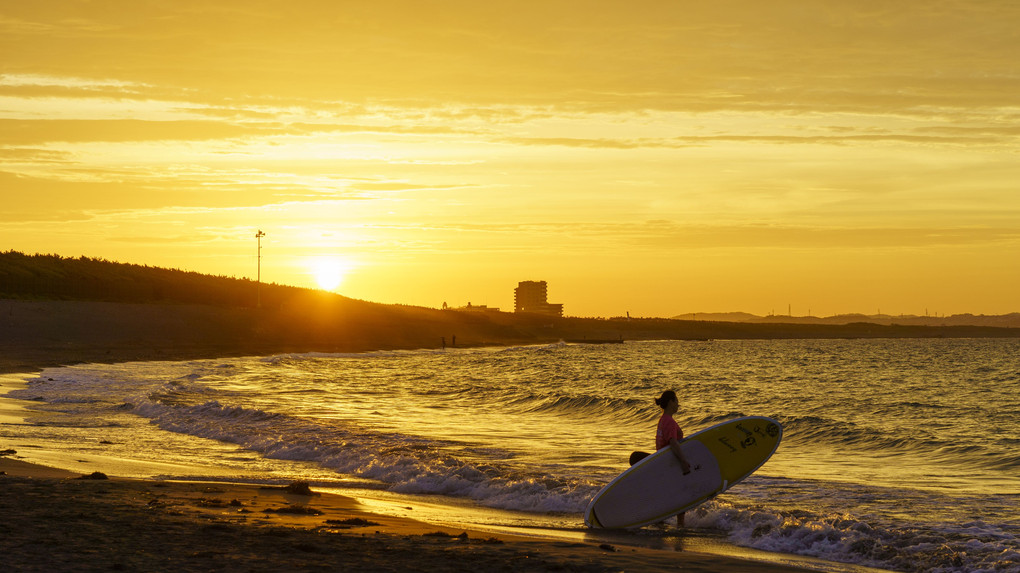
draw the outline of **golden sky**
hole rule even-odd
[[[573,316],[670,316],[686,312],[735,311],[828,315],[847,312],[999,314],[1020,309],[1020,2],[1001,0],[635,1],[256,1],[0,1],[0,249],[82,256],[252,278],[256,275],[256,230],[263,230],[262,280],[315,288],[317,268],[333,266],[337,293],[367,300],[428,306],[482,304],[513,310],[513,288],[522,280],[548,280],[550,298]]]

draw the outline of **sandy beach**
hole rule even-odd
[[[270,489],[252,485],[119,479],[111,476],[83,475],[20,461],[15,453],[0,457],[0,535],[4,565],[7,571],[442,571],[654,571],[726,572],[749,571],[784,572],[800,570],[773,564],[696,553],[518,537],[463,530],[365,512],[354,498],[303,489],[299,483]]]

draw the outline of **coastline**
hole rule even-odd
[[[18,453],[19,444],[0,443],[0,511],[0,538],[5,539],[4,562],[14,571],[83,570],[265,571],[310,569],[380,571],[460,571],[479,568],[500,571],[632,571],[673,570],[713,572],[759,571],[791,573],[808,569],[773,561],[666,547],[656,548],[594,538],[581,541],[534,534],[516,534],[433,523],[374,511],[354,497],[331,491],[306,491],[231,482],[198,482],[130,478],[88,479],[88,475],[28,460],[46,459],[47,453],[29,447]],[[0,396],[0,425],[21,422],[22,401]],[[6,394],[16,383],[40,372],[3,376],[0,393]],[[88,469],[103,472],[102,464],[91,464]]]
[[[778,554],[761,554],[717,541],[707,552],[701,534],[695,532],[676,544],[629,539],[624,535],[593,535],[580,540],[527,531],[522,535],[458,527],[458,519],[444,519],[445,527],[359,509],[356,501],[313,496],[309,504],[326,500],[334,515],[316,518],[273,515],[263,520],[271,500],[262,500],[241,519],[229,511],[210,512],[193,500],[195,491],[178,490],[178,482],[116,477],[130,460],[106,460],[88,465],[62,462],[45,451],[0,442],[0,450],[23,449],[21,454],[0,457],[0,483],[18,487],[0,487],[4,514],[25,516],[3,533],[33,532],[16,545],[27,570],[49,558],[96,554],[94,550],[65,544],[54,536],[61,526],[45,515],[94,516],[94,520],[72,518],[73,528],[97,528],[103,532],[105,561],[96,563],[93,568],[166,569],[167,559],[175,570],[261,570],[259,558],[275,565],[266,569],[317,567],[352,568],[363,570],[462,570],[475,567],[476,559],[490,570],[581,570],[586,571],[676,569],[691,571],[862,571],[867,569]],[[0,380],[37,376],[44,368],[92,362],[109,363],[216,358],[295,352],[363,352],[377,350],[426,348],[431,339],[457,325],[460,346],[535,344],[549,342],[512,329],[496,334],[475,324],[475,331],[462,330],[464,323],[447,322],[432,330],[398,329],[396,325],[360,330],[360,337],[317,342],[310,339],[246,340],[252,328],[245,310],[179,305],[139,305],[120,303],[57,302],[23,304],[0,319]],[[176,537],[161,566],[155,560],[135,565],[133,547],[116,540],[153,521]],[[254,537],[295,536],[296,544],[317,549],[287,552],[288,557],[251,557],[264,549],[232,550]],[[216,551],[227,552],[226,563],[214,560],[215,550],[191,550],[195,531],[211,529],[228,540],[216,544]],[[73,472],[40,469],[49,466],[103,471],[114,477],[105,487],[89,486]],[[16,411],[22,402],[4,397],[9,388],[0,383],[0,425],[20,422]],[[226,488],[238,500],[259,498],[257,485],[210,482],[205,487]],[[326,520],[346,520],[352,515],[380,525],[369,528],[352,528],[334,532]],[[178,500],[165,511],[156,511],[147,504],[170,488]],[[14,470],[5,468],[22,454],[35,464]],[[208,551],[193,567],[187,558]],[[170,471],[158,475],[199,475]],[[36,544],[32,539],[59,540]],[[361,539],[360,545],[340,536]],[[280,526],[288,531],[266,533]]]
[[[745,323],[663,319],[625,319],[563,318],[524,314],[431,309],[355,301],[315,293],[286,305],[262,309],[191,304],[24,300],[0,299],[0,373],[27,372],[44,367],[93,362],[113,363],[118,362],[215,358],[313,352],[346,353],[389,350],[457,347],[504,346],[554,343],[562,340],[589,341],[763,339],[952,338],[1020,338],[1019,327],[889,325],[869,323],[839,324]]]

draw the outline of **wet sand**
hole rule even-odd
[[[704,554],[492,534],[451,528],[365,512],[354,498],[298,488],[266,488],[253,485],[120,479],[86,479],[75,473],[27,463],[10,454],[0,458],[0,537],[5,569],[12,571],[349,571],[638,571],[671,570],[695,572],[800,571],[786,566]]]

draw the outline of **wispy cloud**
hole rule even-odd
[[[71,120],[23,119],[0,119],[0,145],[36,145],[42,143],[118,142],[171,141],[198,141],[286,133],[286,129],[278,125],[249,125],[212,121],[183,120],[179,121],[152,121],[141,119],[75,119]]]

